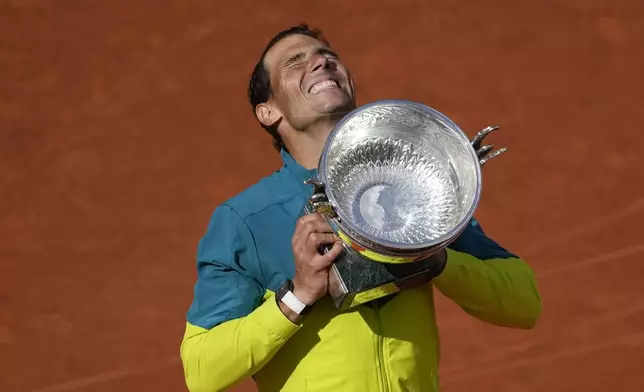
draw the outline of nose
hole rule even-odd
[[[316,54],[312,56],[311,55],[310,66],[310,72],[314,72],[321,69],[328,69],[332,67],[333,63],[329,61],[327,57],[321,54]]]

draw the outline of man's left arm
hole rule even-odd
[[[478,222],[474,218],[459,238],[446,249],[446,263],[443,271],[433,281],[433,285],[443,294],[454,301],[467,313],[487,323],[512,328],[529,329],[534,327],[541,313],[541,301],[534,273],[527,263],[519,257],[509,252],[485,235]]]

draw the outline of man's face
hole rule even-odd
[[[282,117],[296,129],[301,130],[321,118],[330,116],[338,118],[354,108],[355,104],[353,82],[347,69],[339,59],[338,55],[320,41],[306,35],[292,35],[281,40],[268,52],[264,60],[270,76],[274,95],[273,100]]]

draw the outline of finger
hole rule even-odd
[[[336,241],[331,249],[323,255],[321,256],[322,260],[321,263],[326,266],[331,265],[340,254],[343,250],[343,247],[341,242],[340,241]]]
[[[306,241],[311,232],[315,232],[315,227],[311,227],[308,223],[316,220],[315,215],[320,215],[316,213],[312,213],[304,216],[300,218],[296,221],[296,225],[295,230],[292,237],[292,246],[296,247],[298,242],[301,242],[302,240]]]
[[[319,233],[313,233],[308,237],[307,246],[311,249],[316,249],[323,245],[333,244],[338,241],[338,237],[333,234]]]
[[[314,220],[322,219],[321,215],[319,213],[315,212],[311,212],[311,213],[305,215],[301,217],[297,220],[297,225],[295,226],[300,226]]]
[[[343,250],[342,242],[336,241],[332,247],[328,248],[327,252],[323,254],[318,254],[311,259],[311,268],[317,272],[324,270],[329,268],[329,267]]]
[[[303,225],[310,222],[314,222],[318,221],[323,222],[327,222],[326,218],[320,213],[318,212],[313,212],[301,217],[298,221],[299,225]]]
[[[295,229],[301,240],[308,240],[311,234],[315,233],[332,234],[334,233],[328,223],[324,220],[312,220]]]
[[[318,213],[312,213],[299,219],[293,235],[291,244],[293,248],[300,248],[307,247],[307,243],[311,234],[314,233],[322,233],[335,234],[334,231],[326,220]]]

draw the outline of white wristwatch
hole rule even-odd
[[[294,312],[299,315],[305,315],[309,311],[311,307],[301,302],[293,293],[293,283],[290,279],[286,279],[276,294],[276,300],[283,303],[290,309]]]

